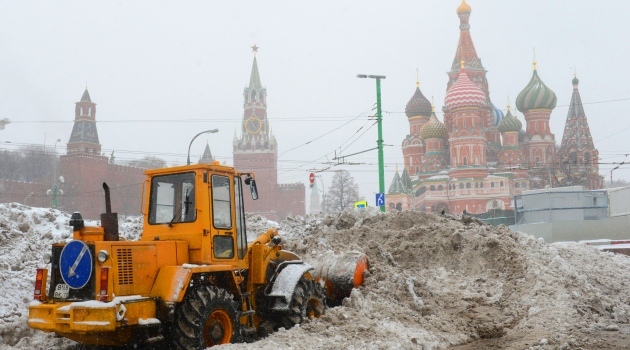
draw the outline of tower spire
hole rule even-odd
[[[258,90],[262,89],[262,87],[259,70],[258,68],[256,55],[259,48],[254,44],[255,45],[251,46],[254,56],[251,74],[250,76],[249,89],[253,89]]]
[[[419,87],[419,70],[420,69],[416,68],[416,86]]]

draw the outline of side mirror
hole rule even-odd
[[[253,200],[257,200],[258,198],[258,193],[256,183],[254,179],[252,177],[249,182],[252,198]]]

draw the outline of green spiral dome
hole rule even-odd
[[[502,119],[497,128],[501,133],[512,132],[518,132],[520,131],[522,127],[522,123],[515,117],[511,114],[511,112],[508,106],[508,110],[506,116]]]
[[[534,68],[533,75],[530,81],[524,89],[519,94],[516,100],[516,106],[520,112],[524,113],[524,112],[535,109],[551,109],[556,108],[557,98],[554,92],[542,82],[538,75],[536,68]]]

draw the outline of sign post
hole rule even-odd
[[[377,193],[375,194],[375,198],[376,206],[377,206],[381,207],[381,211],[385,211],[385,193]]]

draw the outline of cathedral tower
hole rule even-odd
[[[429,120],[431,113],[431,104],[422,93],[419,87],[419,81],[417,80],[414,94],[407,104],[405,109],[405,113],[408,119],[410,131],[402,143],[402,149],[405,169],[408,169],[410,175],[415,175],[420,171],[421,165],[424,161],[424,155],[425,151],[423,143],[419,135],[421,129]]]
[[[450,121],[449,139],[451,164],[451,176],[458,177],[484,177],[487,173],[486,145],[487,141],[485,134],[483,120],[484,112],[486,105],[486,97],[482,89],[472,82],[467,75],[464,62],[461,62],[461,70],[456,82],[450,86],[445,99],[445,119]]]
[[[555,136],[551,133],[549,125],[550,115],[552,111],[556,106],[557,98],[554,92],[543,83],[538,74],[536,61],[534,61],[532,77],[527,85],[519,94],[516,100],[516,105],[519,111],[523,113],[526,121],[526,133],[523,140],[523,149],[527,160],[530,167],[549,167],[555,170]]]
[[[578,87],[579,81],[575,76],[572,81],[573,87],[573,91],[560,148],[557,155],[561,180],[562,184],[567,185],[582,185],[587,189],[601,189],[602,181],[598,168],[599,154],[594,145],[581,99]]]

